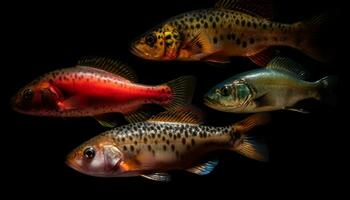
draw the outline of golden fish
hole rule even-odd
[[[229,57],[236,56],[241,56],[250,58],[253,62],[264,67],[271,58],[271,52],[267,49],[272,46],[288,46],[299,50],[317,60],[322,61],[328,60],[328,52],[322,52],[318,38],[320,38],[314,34],[319,33],[320,24],[324,18],[323,16],[316,17],[310,20],[288,24],[271,21],[272,12],[271,5],[267,0],[221,0],[216,4],[214,8],[187,12],[174,17],[157,26],[135,40],[131,45],[131,52],[144,59],[162,61],[176,60],[187,61],[203,61],[224,63],[229,62]]]

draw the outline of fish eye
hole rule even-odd
[[[93,147],[87,147],[84,151],[84,156],[85,158],[90,159],[94,158],[95,154],[95,151]]]
[[[149,46],[153,46],[156,41],[156,39],[157,39],[155,34],[153,33],[150,34],[145,37],[145,40],[146,42]]]
[[[23,98],[26,102],[27,101],[33,100],[32,99],[34,95],[33,91],[30,89],[26,89],[24,90],[22,96],[23,94]]]
[[[230,88],[228,86],[224,86],[223,89],[222,87],[220,91],[221,95],[225,96],[229,96],[230,94]]]

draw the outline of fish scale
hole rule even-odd
[[[213,138],[213,140],[218,141],[220,146],[223,143],[227,143],[232,140],[229,134],[232,130],[232,127],[213,127],[194,125],[185,125],[177,123],[153,123],[146,122],[142,123],[133,124],[113,130],[106,134],[115,139],[118,145],[123,145],[123,150],[125,150],[129,153],[136,153],[138,149],[143,150],[148,149],[148,145],[152,145],[152,147],[149,151],[155,150],[157,154],[164,151],[179,152],[185,153],[186,150],[189,150],[188,145],[192,148],[196,145],[202,145],[207,143],[206,138]],[[134,144],[136,140],[137,145]],[[172,145],[176,145],[173,148]]]

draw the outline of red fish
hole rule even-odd
[[[141,121],[147,118],[147,114],[142,111],[141,107],[146,104],[157,104],[169,110],[186,105],[191,102],[192,96],[195,86],[195,79],[191,76],[184,76],[164,84],[155,86],[144,85],[135,83],[136,77],[134,74],[125,64],[105,58],[90,58],[78,62],[77,66],[70,68],[62,69],[50,72],[33,81],[20,90],[12,99],[12,106],[17,111],[26,114],[42,116],[65,117],[75,117],[94,116],[102,125],[109,126],[116,126],[107,118],[111,118],[105,113],[123,113],[127,120],[132,122]]]

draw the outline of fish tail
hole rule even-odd
[[[335,106],[336,102],[336,90],[338,79],[336,76],[327,76],[317,81],[316,84],[318,85],[319,91],[317,97],[316,95],[316,99],[325,103],[332,106]]]
[[[191,103],[193,95],[195,88],[196,81],[195,77],[191,76],[183,76],[178,78],[167,83],[165,84],[170,87],[172,92],[172,98],[170,102],[164,105],[161,105],[167,110],[173,110],[187,105]]]
[[[256,126],[263,125],[270,121],[270,115],[267,113],[259,113],[251,116],[241,121],[234,124],[233,126],[234,130],[232,136],[236,141],[237,139],[235,135],[240,134],[241,138],[241,142],[237,145],[233,144],[232,150],[233,150],[249,158],[261,161],[268,161],[269,158],[268,149],[265,143],[261,138],[262,137],[253,136],[249,131]]]
[[[321,14],[323,15],[316,16],[308,20],[300,22],[293,24],[296,31],[294,44],[296,48],[297,48],[312,58],[321,62],[326,63],[332,60],[334,56],[334,52],[330,44],[328,44],[329,39],[327,40],[326,32],[327,28],[326,27],[329,21],[328,14]]]

